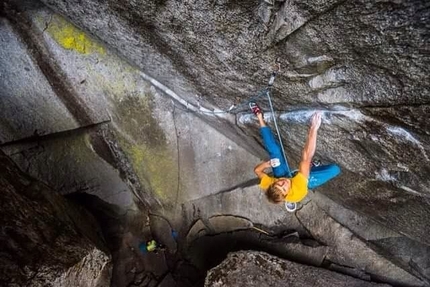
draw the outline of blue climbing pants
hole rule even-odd
[[[280,145],[274,137],[269,127],[265,126],[260,128],[260,131],[266,151],[268,152],[271,160],[279,160],[280,165],[276,166],[272,166],[273,175],[277,178],[284,177],[290,177],[290,171],[289,167],[284,158]]]
[[[280,145],[273,135],[270,128],[266,126],[267,127],[261,127],[260,131],[266,151],[268,152],[271,160],[275,159],[279,160],[279,166],[272,166],[273,176],[277,178],[284,177],[289,177],[290,171],[288,164],[284,159]],[[338,165],[334,164],[330,164],[328,165],[324,165],[311,168],[308,184],[308,189],[313,189],[324,184],[335,177],[340,174],[340,169]]]
[[[336,164],[330,164],[328,165],[324,165],[313,167],[311,168],[308,183],[308,187],[309,189],[313,189],[324,184],[335,177],[340,174],[340,167]]]

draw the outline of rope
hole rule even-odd
[[[200,113],[209,114],[217,114],[232,113],[240,108],[245,105],[248,105],[249,102],[254,101],[264,95],[267,95],[274,123],[281,148],[285,162],[287,170],[287,177],[292,177],[291,173],[285,152],[282,140],[275,115],[272,102],[271,100],[270,91],[272,87],[278,73],[280,69],[280,65],[276,63],[277,68],[272,74],[270,78],[267,86],[258,93],[258,95],[252,98],[249,98],[238,105],[231,108],[227,110],[205,112],[207,111],[199,111]]]
[[[266,93],[269,103],[273,119],[277,134],[278,138],[281,148],[285,162],[287,170],[287,177],[291,178],[292,177],[291,173],[287,159],[285,152],[284,147],[277,123],[277,122],[274,111],[272,101],[271,102],[270,90],[268,89],[267,88]],[[269,82],[269,86],[271,86],[276,76],[276,73],[274,72],[271,77],[270,81]]]
[[[247,106],[251,101],[255,101],[260,98],[266,95],[266,93],[268,89],[268,87],[267,87],[263,89],[256,95],[257,96],[251,97],[243,101],[239,104],[227,110],[213,111],[203,111],[199,110],[198,112],[200,113],[207,114],[219,114],[232,113],[240,109],[244,106]]]
[[[251,228],[267,235],[271,235],[266,231],[264,230],[254,226],[251,227]]]
[[[264,89],[260,90],[256,96],[247,99],[243,101],[239,104],[231,107],[231,108],[227,110],[209,111],[202,111],[199,105],[199,109],[196,111],[203,114],[221,114],[232,113],[240,109],[244,106],[248,106],[249,102],[254,102],[258,99],[266,95],[272,87],[275,79],[280,69],[280,67],[279,63],[276,63],[275,71],[272,74],[269,80],[268,84]]]

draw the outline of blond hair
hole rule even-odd
[[[285,201],[285,199],[284,197],[281,189],[273,183],[267,190],[266,192],[266,196],[269,202],[276,204],[278,204]]]

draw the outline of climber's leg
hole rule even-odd
[[[264,146],[266,150],[269,154],[269,156],[272,162],[272,167],[273,175],[278,178],[281,177],[285,177],[288,175],[289,169],[287,164],[283,156],[281,148],[279,144],[274,137],[272,132],[270,128],[266,126],[262,126],[264,127],[260,127],[260,131],[263,141]]]
[[[308,184],[308,189],[313,189],[324,184],[338,175],[339,175],[341,171],[339,166],[336,164],[328,164],[330,165],[315,166],[311,168]]]
[[[256,103],[250,103],[250,107],[252,112],[256,115],[259,121],[260,128],[260,132],[262,137],[264,146],[269,155],[272,163],[272,167],[273,175],[278,178],[287,176],[289,170],[282,153],[281,147],[274,137],[272,132],[270,128],[265,123],[263,114],[261,110]]]

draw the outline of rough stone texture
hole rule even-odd
[[[252,222],[244,218],[239,217],[235,216],[215,216],[208,219],[209,224],[211,229],[213,233],[219,233],[232,231],[251,228],[253,226]]]
[[[172,253],[176,253],[177,249],[177,243],[172,234],[172,228],[170,224],[165,218],[158,216],[150,215],[149,218],[151,230],[153,235],[156,240],[162,244],[167,247],[168,251]]]
[[[240,252],[230,253],[225,261],[209,271],[205,281],[205,287],[230,286],[293,286],[364,286],[388,286],[390,285],[372,283],[360,280],[323,269],[299,264],[277,258],[266,253],[260,252],[242,251]]]
[[[207,270],[214,267],[222,262],[226,257],[228,253],[243,250],[254,250],[263,251],[294,262],[315,266],[319,267],[323,265],[326,256],[330,251],[330,247],[321,245],[314,241],[313,246],[309,245],[309,241],[300,238],[294,233],[283,236],[271,236],[256,230],[250,229],[218,234],[214,234],[206,236],[202,236],[190,243],[186,256],[194,265],[203,270]]]
[[[0,83],[1,96],[0,97],[0,106],[2,110],[1,125],[0,144],[36,135],[42,135],[77,128],[78,124],[73,118],[64,105],[56,96],[48,82],[28,54],[25,47],[18,35],[14,33],[10,24],[6,19],[0,18],[0,75],[2,79]]]
[[[249,166],[259,161],[240,146],[194,115],[171,101],[154,89],[144,78],[141,72],[121,59],[60,16],[43,7],[22,13],[16,21],[21,20],[28,24],[13,24],[27,30],[34,36],[31,40],[32,45],[45,47],[66,81],[73,87],[73,95],[83,104],[76,112],[80,122],[93,115],[110,115],[109,133],[94,126],[80,132],[81,136],[73,144],[59,136],[56,144],[48,143],[49,147],[39,149],[37,153],[23,154],[27,148],[14,146],[8,150],[8,154],[13,155],[22,168],[27,168],[32,160],[30,173],[48,182],[54,181],[54,186],[64,194],[75,192],[77,188],[96,195],[108,202],[124,206],[132,204],[133,198],[151,205],[176,206],[181,203],[233,187],[237,185],[236,174],[247,174],[246,179],[253,179],[253,173]],[[125,161],[126,169],[133,174],[126,177],[120,162]],[[44,168],[53,161],[58,168],[53,171]],[[213,173],[213,169],[225,171],[222,173]],[[40,105],[35,105],[34,109],[41,109]],[[68,174],[77,174],[72,179]],[[81,180],[75,184],[76,177]],[[111,151],[117,148],[119,152]],[[68,150],[71,145],[73,151]],[[107,138],[106,134],[113,135]]]
[[[410,274],[382,256],[367,246],[366,242],[359,239],[349,230],[336,222],[320,209],[311,201],[296,213],[299,220],[310,232],[315,239],[324,244],[333,247],[326,256],[326,259],[338,264],[364,270],[376,278],[380,278],[383,282],[390,282],[393,284],[400,284],[410,286],[424,286],[425,282]]]
[[[392,261],[396,262],[405,269],[409,271],[416,276],[428,282],[430,279],[430,267],[429,263],[430,253],[430,247],[415,241],[411,241],[409,238],[403,237],[391,237],[393,238],[388,238],[370,241],[370,243],[378,247],[376,250],[388,258],[392,258]]]
[[[413,240],[381,225],[365,216],[354,212],[336,203],[319,193],[315,193],[315,203],[331,217],[343,226],[347,226],[357,237],[367,241],[368,246],[380,254],[394,261],[398,265],[414,274],[418,277],[428,280],[430,279],[429,268],[430,250],[429,246]]]
[[[191,242],[195,239],[201,236],[203,236],[207,234],[207,228],[206,226],[201,219],[198,219],[191,227],[186,236],[186,238],[187,242]]]
[[[95,249],[87,255],[79,262],[70,268],[53,282],[53,286],[89,286],[100,287],[109,286],[111,282],[111,271],[112,267],[110,263],[110,258],[100,250]]]
[[[205,227],[200,219],[192,228],[186,238],[190,245],[186,255],[193,263],[202,268],[210,268],[219,263],[228,251],[247,250],[262,250],[293,261],[315,266],[324,266],[329,269],[359,278],[376,278],[381,281],[408,286],[427,286],[428,279],[425,273],[427,263],[423,262],[424,258],[428,259],[427,250],[417,243],[397,241],[393,238],[394,242],[386,241],[385,245],[371,241],[363,240],[331,218],[311,200],[296,213],[298,221],[302,224],[306,231],[301,231],[295,236],[278,236],[271,237],[264,234],[254,233],[247,231],[204,236],[211,233],[210,225]],[[293,219],[286,219],[281,222],[283,228],[293,228]],[[396,246],[402,246],[403,252],[410,247],[407,258],[400,250],[395,251]],[[310,235],[324,246],[306,240]],[[411,266],[407,265],[407,260],[413,258],[415,263]],[[347,222],[352,225],[357,222]],[[383,228],[380,234],[384,234]],[[359,236],[363,233],[357,232]]]
[[[296,218],[287,212],[283,206],[270,204],[260,190],[256,187],[249,187],[245,188],[238,188],[228,192],[217,194],[188,202],[183,205],[182,210],[183,220],[186,222],[193,222],[200,218],[204,220],[216,215],[225,214],[238,216],[246,218],[255,224],[270,227],[278,227],[282,230],[288,229],[300,231],[298,232],[303,235],[309,234],[307,232]]]
[[[5,1],[2,19],[2,60],[0,86],[5,88],[0,100],[7,108],[7,116],[0,119],[2,131],[9,140],[24,139],[1,147],[19,166],[64,194],[85,191],[121,208],[119,213],[126,214],[144,205],[168,218],[176,230],[187,232],[193,222],[202,222],[189,237],[193,239],[202,235],[201,230],[212,232],[208,221],[212,216],[227,215],[243,217],[271,232],[296,230],[301,238],[313,236],[331,245],[316,256],[315,262],[320,262],[328,248],[331,265],[348,263],[357,269],[367,267],[370,274],[381,274],[390,267],[382,279],[421,284],[413,275],[428,282],[429,202],[429,105],[428,10],[425,1],[344,1],[324,0],[307,3],[300,1],[152,1],[45,0],[48,5],[66,18],[32,1]],[[289,159],[295,167],[306,136],[305,125],[315,107],[324,110],[324,122],[318,139],[318,155],[323,161],[340,163],[343,172],[341,176],[318,190],[333,200],[325,210],[341,205],[350,210],[357,218],[342,221],[343,213],[328,212],[318,220],[313,219],[322,210],[305,206],[298,214],[299,220],[280,206],[269,205],[255,184],[252,168],[265,154],[252,137],[258,138],[255,117],[247,112],[247,104],[236,107],[230,115],[221,111],[248,99],[264,86],[277,57],[283,68],[276,81],[272,95]],[[128,272],[136,253],[122,247],[116,262],[124,262],[116,271],[128,278],[116,281],[118,286],[142,280],[143,273]],[[355,258],[346,255],[352,243],[364,252]],[[45,101],[53,105],[53,119],[46,117]],[[330,226],[337,236],[319,232],[321,226]],[[35,112],[18,113],[26,104],[30,101]],[[136,232],[130,239],[135,249],[139,237]],[[18,97],[19,87],[25,87],[26,98]],[[34,135],[33,127],[43,126],[43,133]],[[145,276],[152,285],[158,284],[154,278]],[[267,110],[267,102],[259,97],[262,107]],[[347,226],[351,231],[332,220],[330,216]],[[33,87],[34,79],[40,80],[40,87]],[[121,230],[130,226],[117,221]],[[358,228],[358,223],[371,228]],[[68,20],[87,31],[75,27]]]
[[[5,286],[69,286],[72,281],[74,286],[106,286],[110,280],[111,262],[99,228],[95,220],[83,209],[70,203],[47,186],[23,173],[0,150],[0,183],[1,195],[0,222],[2,227],[0,235],[1,256],[0,261],[0,282]]]
[[[244,100],[264,86],[272,64],[277,57],[284,68],[276,81],[273,99],[276,108],[282,111],[295,111],[281,115],[283,136],[288,134],[285,144],[294,164],[304,140],[303,122],[310,117],[309,107],[316,107],[326,110],[326,119],[320,136],[319,147],[320,157],[340,163],[344,172],[342,177],[324,189],[332,198],[412,238],[428,244],[429,223],[426,219],[430,213],[428,201],[429,135],[425,115],[428,111],[429,86],[428,27],[429,12],[425,1],[320,1],[310,4],[299,1],[234,3],[230,1],[189,1],[182,3],[167,1],[157,4],[149,1],[137,4],[131,1],[108,1],[101,4],[96,1],[77,2],[73,0],[52,1],[46,0],[47,4],[113,47],[131,62],[172,89],[184,99],[197,106],[199,98],[206,107],[211,103],[226,109],[239,100]],[[218,127],[226,125],[218,121]]]
[[[173,287],[177,286],[175,281],[172,277],[171,274],[168,274],[161,282],[158,286],[163,287]]]
[[[8,146],[2,148],[20,167],[33,176],[38,178],[50,184],[55,190],[64,195],[77,192],[85,192],[96,195],[107,202],[126,208],[133,206],[133,196],[125,182],[121,178],[119,173],[115,168],[99,157],[95,150],[91,135],[96,130],[92,129],[85,131],[76,131],[72,133],[64,134],[59,137],[50,137],[30,143],[22,143]]]

